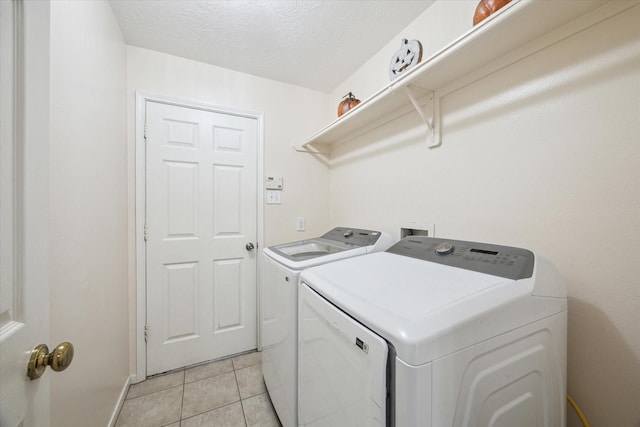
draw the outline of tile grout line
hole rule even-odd
[[[248,423],[246,417],[246,415],[243,402],[242,399],[240,401],[241,407],[243,414],[244,421],[245,423],[245,427],[248,427]]]
[[[186,370],[187,369],[183,370],[183,382],[182,387],[183,389],[181,403],[179,418],[178,422],[180,427],[182,424],[183,414],[184,400],[186,380]]]
[[[238,394],[240,401],[242,411],[245,425],[245,427],[248,427],[248,422],[244,406],[242,397],[240,393],[240,389],[236,373],[235,362],[234,364],[232,359],[232,363],[234,370],[233,370],[237,388],[238,390]]]

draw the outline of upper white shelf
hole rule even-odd
[[[492,62],[605,4],[609,0],[565,0],[561,1],[539,0],[514,0],[497,13],[476,26],[440,51],[425,59],[407,74],[393,81],[357,106],[316,133],[300,145],[293,145],[297,149],[307,151],[330,151],[333,146],[397,116],[399,111],[405,111],[412,106],[411,98],[423,97]],[[431,124],[427,123],[427,127],[431,129],[432,124],[438,132],[439,110],[436,106]]]

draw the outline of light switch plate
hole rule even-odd
[[[281,191],[277,190],[271,190],[267,191],[267,204],[281,204]]]

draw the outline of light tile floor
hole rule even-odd
[[[117,420],[116,427],[204,427],[251,427],[255,426],[268,427],[277,427],[281,426],[265,388],[261,367],[261,353],[254,352],[153,377],[145,381],[131,386]]]

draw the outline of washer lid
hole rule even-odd
[[[336,227],[320,237],[272,246],[264,249],[264,253],[273,259],[293,269],[301,269],[345,258],[378,251],[386,250],[392,243],[390,236],[380,231],[343,227]]]
[[[295,261],[301,261],[312,258],[329,255],[335,253],[345,251],[354,247],[347,244],[339,242],[332,242],[321,238],[317,238],[275,246],[270,248],[273,251]]]
[[[302,272],[300,280],[357,320],[383,337],[395,347],[398,357],[410,364],[419,365],[522,325],[545,315],[545,310],[535,303],[530,303],[531,279],[519,281],[417,259],[387,252],[366,255],[312,268]],[[550,311],[559,312],[563,307],[549,306]],[[566,304],[565,299],[559,305]]]
[[[278,262],[294,270],[300,270],[325,263],[340,260],[349,257],[367,254],[367,249],[363,247],[356,247],[343,244],[338,244],[319,238],[264,248],[263,253]]]

